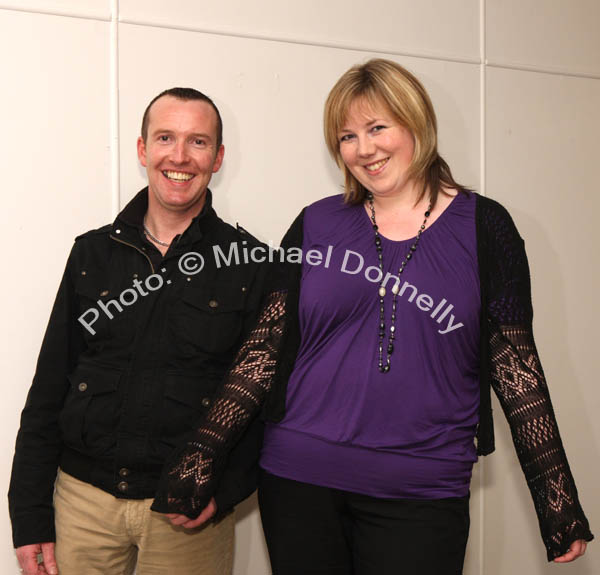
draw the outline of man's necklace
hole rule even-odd
[[[145,218],[143,221],[143,228],[146,235],[154,242],[164,247],[169,247],[171,244],[171,242],[167,243],[160,240],[153,235],[150,231],[146,225]]]
[[[394,345],[396,326],[395,327],[396,320],[397,298],[400,282],[395,282],[391,289],[393,296],[392,301],[391,324],[390,324],[386,358],[384,359],[385,315],[384,298],[386,294],[386,289],[384,286],[384,275],[383,264],[382,243],[381,238],[378,232],[378,227],[376,221],[373,194],[369,192],[367,198],[371,214],[372,225],[375,235],[375,245],[378,256],[378,265],[381,272],[382,280],[379,287],[378,292],[380,304],[380,312],[378,358],[378,369],[381,373],[385,373],[389,372],[391,363],[391,356],[394,350]],[[432,207],[430,203],[424,215],[424,219],[419,229],[416,237],[400,265],[397,277],[400,278],[408,262],[412,257],[417,248],[421,236],[426,227],[426,223],[430,215]]]

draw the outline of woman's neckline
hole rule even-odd
[[[453,205],[455,201],[462,192],[457,192],[448,204],[438,216],[431,224],[427,224],[421,235],[421,237],[435,227],[437,223],[445,217],[447,212]],[[395,240],[389,238],[381,233],[381,230],[378,230],[379,235],[384,241],[397,244],[415,241],[418,230],[417,228],[413,236],[405,239]],[[360,206],[362,212],[369,227],[372,233],[372,224],[368,205],[364,204]]]

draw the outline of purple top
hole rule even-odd
[[[379,307],[377,254],[370,219],[363,206],[347,206],[339,195],[323,199],[306,208],[304,219],[303,264],[299,308],[301,340],[298,356],[287,388],[286,417],[278,424],[267,425],[260,465],[271,473],[299,481],[387,498],[436,498],[462,496],[468,494],[472,465],[476,458],[474,439],[478,417],[479,391],[479,325],[480,297],[475,228],[475,196],[459,194],[433,224],[425,228],[416,252],[402,274],[397,302],[396,339],[389,374],[378,372]],[[413,240],[392,241],[382,237],[384,271],[395,275]],[[389,280],[385,297],[386,329],[384,349],[388,340],[394,279]]]

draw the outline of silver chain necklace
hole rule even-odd
[[[144,217],[143,224],[143,228],[146,235],[154,242],[164,247],[170,247],[171,243],[171,242],[167,243],[160,240],[153,235],[150,231],[146,225],[146,222]]]

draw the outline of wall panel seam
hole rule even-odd
[[[554,68],[535,65],[514,63],[490,60],[489,59],[485,61],[485,65],[491,68],[513,70],[526,72],[530,72],[548,75],[564,76],[585,79],[591,79],[600,80],[600,73],[575,72],[560,68]]]
[[[480,44],[480,150],[480,183],[482,195],[486,196],[486,115],[487,111],[486,82],[486,0],[480,0],[479,4],[480,16],[480,34],[479,38]],[[479,551],[478,555],[479,563],[479,575],[484,575],[485,549],[484,551],[485,531],[485,495],[484,491],[485,485],[485,458],[481,457],[479,462],[480,466],[479,481],[479,502],[480,506],[479,519]]]
[[[109,88],[110,116],[110,159],[111,181],[111,214],[114,220],[120,210],[120,166],[119,113],[119,57],[118,28],[119,0],[111,0],[110,48],[110,84]]]
[[[379,54],[387,54],[424,59],[469,64],[480,64],[479,58],[472,58],[457,56],[450,56],[439,53],[428,53],[424,51],[412,51],[398,50],[391,47],[372,46],[334,41],[327,42],[320,40],[288,36],[278,36],[266,34],[257,34],[234,29],[221,29],[214,27],[198,27],[167,24],[128,18],[121,18],[119,23],[124,24],[199,33],[211,35],[293,44],[335,49],[356,51]]]
[[[31,9],[12,7],[4,7],[0,6],[0,12],[6,12],[25,13],[43,15],[72,18],[95,21],[106,22],[110,22],[111,18],[110,17],[92,16],[92,15],[74,12],[67,10],[60,11],[55,10]]]

